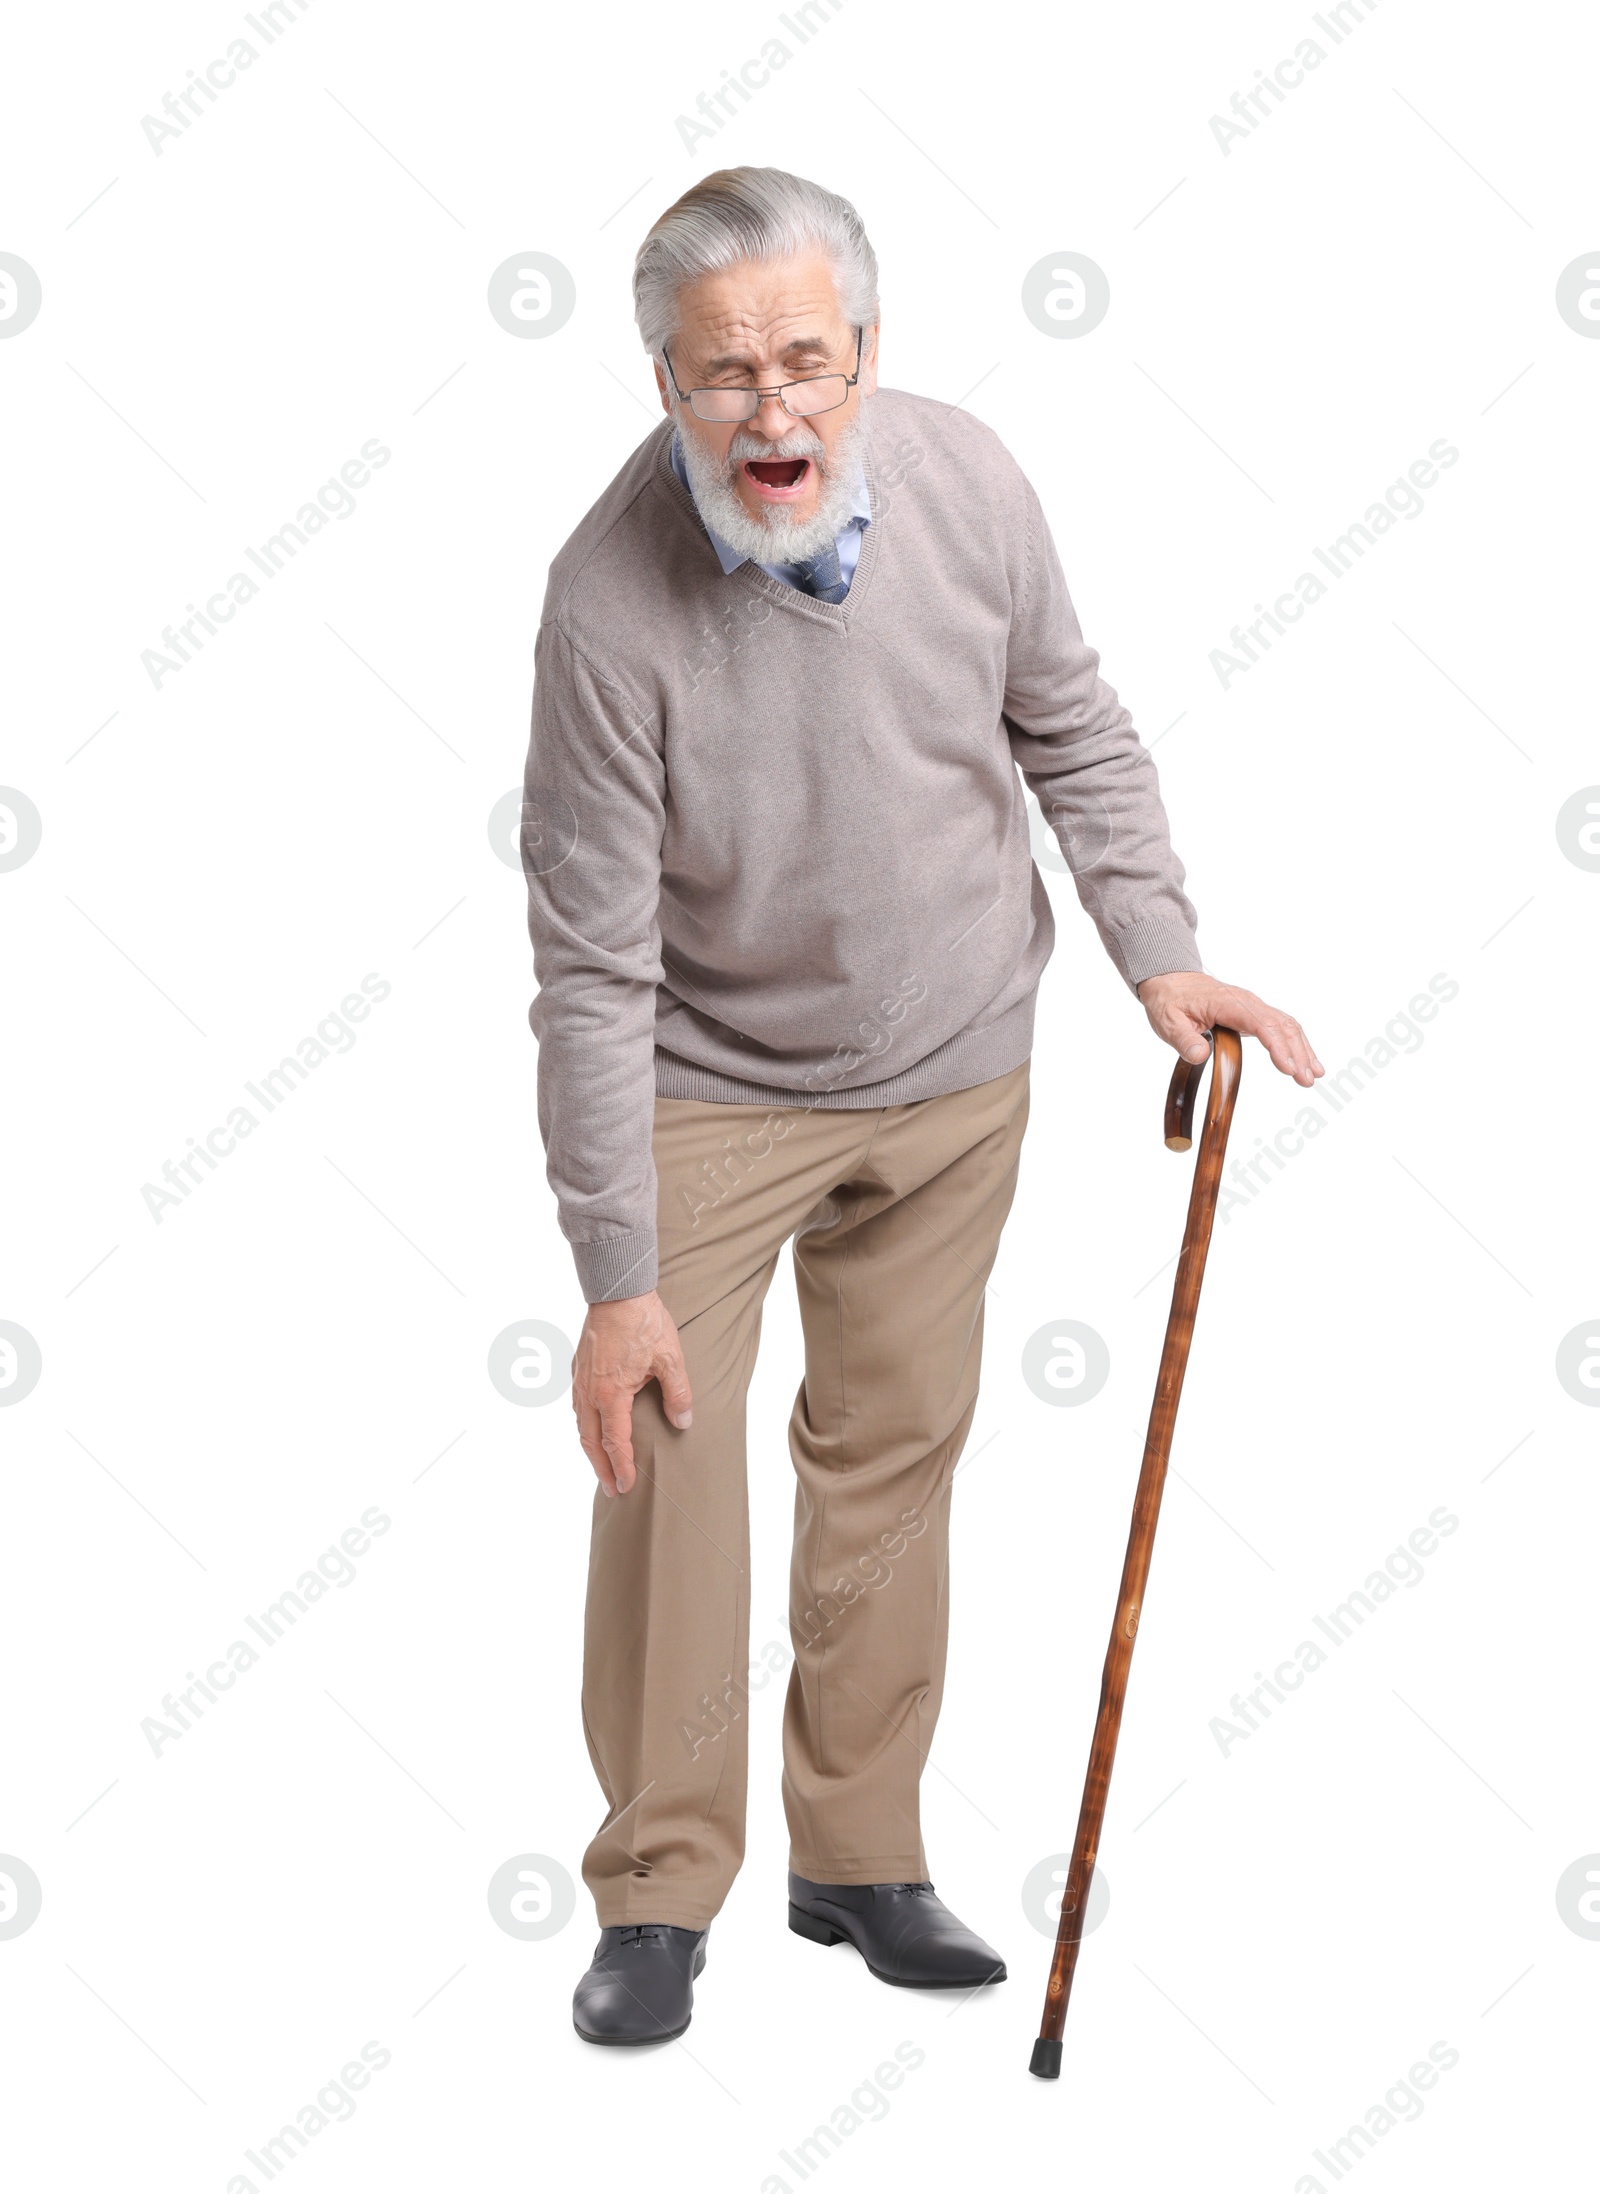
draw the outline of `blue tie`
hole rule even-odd
[[[798,566],[801,588],[816,598],[835,604],[842,602],[848,591],[848,584],[843,577],[836,543],[830,543],[818,556]]]

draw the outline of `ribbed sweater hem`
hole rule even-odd
[[[828,1089],[760,1084],[690,1062],[658,1045],[655,1051],[655,1087],[659,1097],[787,1109],[868,1109],[913,1102],[968,1089],[1011,1072],[1031,1055],[1037,987],[997,1020],[983,1029],[962,1031],[915,1064],[887,1078]]]

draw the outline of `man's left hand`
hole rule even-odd
[[[1276,1067],[1308,1089],[1325,1072],[1298,1022],[1248,991],[1218,981],[1206,974],[1182,972],[1149,977],[1138,986],[1138,995],[1157,1034],[1191,1063],[1202,1064],[1209,1054],[1208,1034],[1217,1024],[1258,1038]]]

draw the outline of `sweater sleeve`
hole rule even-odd
[[[1029,524],[1026,564],[1009,638],[1004,712],[1014,757],[1060,844],[1082,904],[1097,927],[1103,946],[1131,988],[1154,974],[1201,970],[1194,908],[1183,892],[1184,870],[1172,847],[1154,763],[1115,691],[1098,676],[1098,654],[1084,641],[1041,506],[1025,482]]]
[[[538,1043],[538,1114],[561,1230],[571,1245],[586,1301],[605,1301],[645,1293],[656,1285],[656,1177],[652,1154],[655,1002],[661,967],[658,911],[666,774],[655,726],[615,683],[602,676],[553,620],[540,629],[520,837],[538,992],[528,1016]]]

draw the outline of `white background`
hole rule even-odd
[[[39,852],[0,879],[9,1057],[3,1316],[35,1336],[44,1374],[3,1422],[5,1697],[0,1843],[43,1883],[40,1918],[0,1948],[0,2015],[19,2188],[266,2186],[246,2160],[371,2040],[392,2062],[280,2175],[309,2190],[584,2184],[798,2188],[781,2160],[907,2041],[925,2061],[811,2176],[952,2187],[1049,2169],[1114,2187],[1332,2188],[1323,2151],[1439,2041],[1460,2061],[1356,2167],[1362,2186],[1493,2186],[1572,2170],[1599,1946],[1562,1922],[1556,1881],[1600,1842],[1593,1760],[1594,1416],[1557,1383],[1557,1344],[1599,1310],[1592,1124],[1595,877],[1561,853],[1556,812],[1600,775],[1593,661],[1596,344],[1558,317],[1557,275],[1596,244],[1592,28],[1575,9],[1379,5],[1336,49],[1299,5],[931,14],[850,0],[715,137],[687,150],[675,121],[775,33],[777,9],[401,9],[318,1],[158,155],[140,125],[244,29],[229,5],[29,12],[11,25],[1,246],[38,270],[44,309],[0,354],[6,426],[7,745],[1,773],[43,816]],[[1085,1945],[1058,2086],[1027,2077],[1049,1947],[1020,1904],[1029,1869],[1069,1845],[1190,1167],[1160,1147],[1166,1057],[1055,873],[1061,943],[1044,983],[1023,1185],[993,1279],[983,1397],[956,1501],[951,1681],[925,1807],[935,1883],[1009,1958],[1011,1981],[970,2003],[897,1992],[785,1931],[776,1680],[753,1699],[751,1841],[682,2045],[644,2054],[585,2049],[568,2024],[592,1918],[528,1943],[494,1925],[486,1885],[517,1854],[576,1868],[600,1812],[576,1710],[590,1481],[566,1407],[514,1409],[485,1375],[492,1338],[532,1317],[575,1337],[583,1309],[541,1173],[522,885],[486,832],[522,765],[535,628],[548,560],[655,416],[627,275],[647,222],[711,166],[754,161],[814,175],[859,205],[883,263],[885,383],[971,404],[1038,484],[1086,631],[1156,752],[1210,967],[1290,1008],[1339,1067],[1440,973],[1460,995],[1216,1236],[1102,1852],[1111,1915]],[[752,1402],[753,1650],[781,1637],[797,1325],[782,1271]],[[1460,459],[1326,600],[1225,691],[1207,659],[1442,436]],[[157,691],[139,659],[372,437],[393,456],[298,560]],[[357,1036],[157,1225],[140,1194],[371,971],[393,986]],[[157,1757],[140,1725],[373,1505],[393,1523],[289,1637]],[[1224,1756],[1208,1725],[1442,1505],[1459,1528],[1271,1720]],[[1052,1409],[1021,1381],[1023,1342],[1063,1316],[1106,1337],[1112,1378],[1089,1406]],[[1022,314],[1023,275],[1064,249],[1106,269],[1112,310],[1092,336],[1052,341]],[[485,309],[491,271],[533,249],[571,269],[578,308],[548,340],[514,340]],[[1225,156],[1208,120],[1311,34],[1328,59]],[[1304,1103],[1251,1046],[1234,1137],[1247,1156]]]

